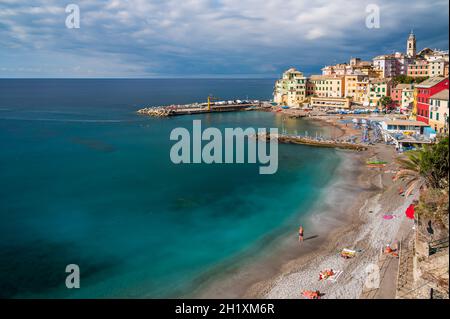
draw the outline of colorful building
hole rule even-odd
[[[354,97],[353,98],[354,102],[360,104],[364,104],[367,99],[366,99],[368,92],[369,83],[369,79],[362,79],[356,83],[356,92]],[[368,106],[368,102],[366,102],[366,106]]]
[[[415,102],[415,115],[417,120],[429,124],[430,108],[430,98],[434,95],[444,90],[449,88],[449,82],[448,78],[440,77],[433,77],[415,86],[416,93]]]
[[[402,97],[401,101],[400,110],[404,113],[410,114],[411,113],[413,109],[414,97],[414,88],[412,85],[408,88],[404,88],[402,91]]]
[[[356,99],[358,83],[364,80],[368,80],[368,76],[363,74],[356,74],[352,75],[346,75],[344,78],[344,96]]]
[[[449,133],[449,90],[445,89],[437,93],[430,97],[429,125],[437,132],[447,134]]]
[[[442,58],[435,60],[429,61],[429,65],[428,74],[431,77],[439,76],[448,77],[448,61],[444,61],[446,60]]]
[[[418,59],[413,63],[408,65],[408,68],[407,75],[411,77],[429,77],[429,63],[427,60],[423,59]]]
[[[386,78],[395,77],[399,75],[406,75],[408,72],[408,66],[414,63],[417,54],[416,49],[416,39],[414,34],[412,30],[407,40],[406,54],[398,52],[394,54],[382,55],[378,56],[373,59],[373,64],[375,68],[381,71],[381,77]]]
[[[401,103],[402,93],[404,85],[405,84],[399,84],[391,88],[390,96],[395,106],[400,106]]]
[[[375,68],[381,71],[382,78],[386,78],[395,77],[399,75],[406,75],[408,71],[408,65],[414,63],[414,59],[404,54],[398,52],[390,55],[384,55],[378,56],[373,59],[373,63]]]
[[[292,107],[298,107],[302,105],[306,98],[306,90],[307,78],[299,71],[294,68],[292,68],[284,72],[280,80],[276,81],[274,91],[274,102],[280,105],[286,105]]]
[[[351,58],[349,63],[340,63],[335,65],[325,66],[322,70],[322,76],[341,76],[362,74],[373,77],[377,77],[381,74],[378,70],[374,70],[372,62],[367,61],[363,61],[359,58]]]
[[[322,76],[314,75],[309,78],[307,85],[307,95],[310,95],[320,97],[343,97],[344,93],[345,85],[345,78],[342,76]]]
[[[384,79],[370,79],[369,82],[367,94],[365,98],[365,104],[372,107],[376,107],[380,108],[381,106],[380,100],[386,96],[390,96],[390,94],[392,83],[391,79],[386,78]]]

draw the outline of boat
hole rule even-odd
[[[366,162],[369,165],[386,165],[387,163],[388,162],[377,160],[370,160]]]

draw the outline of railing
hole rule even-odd
[[[415,247],[411,237],[407,236],[408,237],[400,239],[399,249],[398,266],[396,282],[396,298],[403,298],[407,295],[411,288],[413,284],[413,263],[412,259],[414,255],[415,251]]]

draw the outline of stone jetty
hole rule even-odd
[[[277,139],[279,143],[290,144],[296,144],[313,146],[318,147],[322,147],[343,149],[359,151],[364,151],[368,149],[368,146],[364,144],[347,142],[334,140],[318,139],[307,137],[291,135],[276,134],[278,135],[270,134],[259,134],[256,138],[269,142],[270,140]]]

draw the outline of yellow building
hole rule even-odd
[[[309,78],[307,85],[307,95],[311,95],[319,97],[343,97],[345,88],[345,77],[341,76],[332,76],[314,75]]]
[[[365,75],[346,75],[344,79],[344,96],[346,97],[350,97],[356,100],[357,96],[358,87],[358,83],[368,79],[369,78]]]
[[[384,79],[372,78],[370,79],[364,78],[356,81],[356,90],[353,99],[356,104],[361,104],[365,107],[372,107],[372,108],[380,106],[380,99],[385,96],[389,96],[391,87],[392,79]]]
[[[417,115],[418,109],[417,111],[417,106],[418,98],[417,100],[418,94],[418,89],[416,88],[414,88],[413,95],[413,109],[410,115],[410,119],[412,120],[416,120],[417,119]]]
[[[286,105],[292,107],[298,107],[302,105],[306,98],[306,86],[307,78],[299,71],[294,68],[292,68],[283,73],[282,78],[276,81],[274,91],[274,102],[280,105]]]
[[[368,99],[366,98],[368,93],[369,81],[368,79],[363,79],[356,82],[356,90],[355,95],[353,98],[354,102],[361,104],[362,104]]]
[[[444,90],[430,97],[430,103],[429,124],[436,132],[441,133],[448,134],[449,130],[449,90]]]

